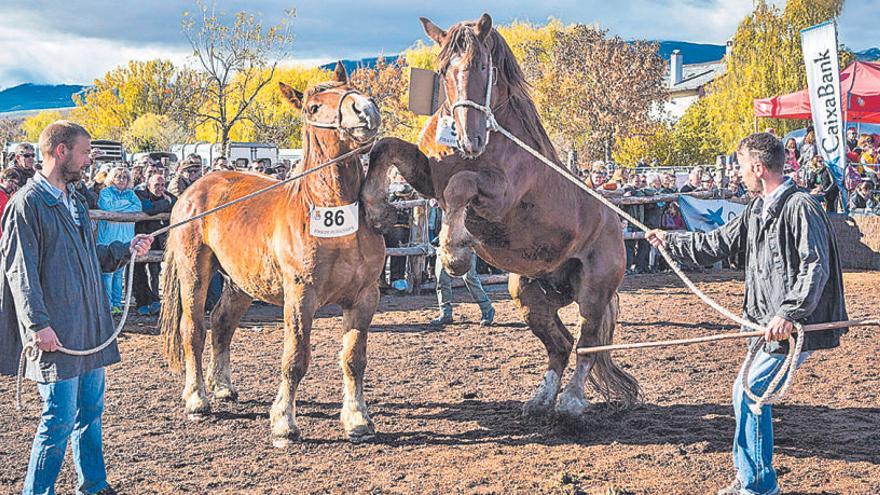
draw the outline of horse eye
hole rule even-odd
[[[486,64],[482,64],[481,67],[481,71],[485,71],[487,67],[487,65]]]
[[[319,108],[319,105],[315,104],[311,104],[308,109],[309,113],[313,114],[317,112]]]

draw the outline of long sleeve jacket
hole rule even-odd
[[[57,198],[33,182],[29,181],[12,199],[3,216],[4,233],[0,242],[0,356],[0,374],[15,375],[23,342],[30,340],[35,332],[51,326],[64,346],[70,349],[85,349],[97,346],[112,335],[114,328],[108,300],[102,287],[101,272],[114,271],[129,259],[128,245],[116,242],[108,246],[96,246],[91,230],[87,208],[77,193],[73,196],[80,220],[78,227],[66,206]],[[56,352],[43,354],[38,362],[27,362],[25,377],[40,382],[54,382],[78,376],[90,370],[116,363],[121,358],[114,342],[101,352],[89,356],[79,357]]]
[[[765,222],[763,218],[763,198],[753,199],[742,213],[721,227],[709,233],[693,232],[667,235],[667,245],[672,256],[706,266],[745,250],[745,294],[742,313],[749,320],[765,327],[776,315],[805,324],[847,320],[839,253],[833,229],[826,214],[810,195],[791,186],[769,208]],[[807,333],[803,351],[837,347],[845,329]],[[765,347],[768,352],[787,352],[787,342],[772,342]]]

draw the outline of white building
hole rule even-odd
[[[684,114],[688,107],[706,94],[706,86],[726,73],[727,67],[726,59],[694,64],[685,64],[682,55],[679,50],[674,50],[670,58],[668,75],[669,99],[663,106],[662,118],[671,122],[679,120]],[[731,42],[727,42],[727,50],[729,54],[731,47]]]

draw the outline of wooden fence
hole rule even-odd
[[[435,254],[435,248],[430,244],[429,233],[429,210],[428,201],[423,198],[392,203],[396,208],[413,210],[409,246],[402,247],[386,248],[386,256],[406,256],[408,260],[407,280],[408,292],[423,286],[422,276],[427,262],[427,257]],[[624,206],[676,201],[681,195],[701,199],[724,199],[743,204],[748,203],[748,198],[738,198],[710,192],[663,194],[648,196],[624,196],[620,193],[610,192],[602,192],[616,204]],[[152,220],[168,221],[170,213],[151,215],[143,213],[122,213],[99,210],[90,210],[91,220],[102,220],[116,222],[138,222]],[[164,251],[153,250],[144,256],[138,258],[138,262],[157,263],[163,261]],[[644,232],[628,232],[623,234],[625,240],[645,239]]]

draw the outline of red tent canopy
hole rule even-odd
[[[844,118],[847,123],[863,122],[868,123],[880,123],[880,62],[865,62],[855,61],[841,72],[841,87],[844,103]],[[756,117],[763,117],[787,119],[799,119],[810,120],[812,117],[808,91],[806,89],[794,93],[754,100],[754,109]]]

